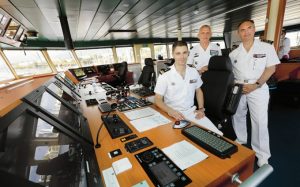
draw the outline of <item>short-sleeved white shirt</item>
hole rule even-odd
[[[169,69],[170,70],[159,76],[156,85],[154,92],[159,95],[163,96],[164,102],[166,104],[170,107],[176,110],[181,111],[185,111],[189,109],[194,105],[195,89],[200,88],[203,82],[202,81],[199,74],[196,69],[188,66],[186,66],[186,72],[184,78],[177,72],[174,65]]]
[[[221,52],[221,50],[219,46],[215,44],[210,42],[206,50],[203,49],[200,44],[195,45],[190,51],[189,58],[188,56],[187,64],[191,64],[196,67],[197,70],[201,69],[203,66],[207,66],[212,55],[213,56],[218,56],[222,55]]]
[[[279,59],[281,59],[284,55],[285,57],[285,55],[289,57],[290,45],[290,39],[285,37],[283,40],[283,41],[280,42],[280,49],[278,53]]]
[[[243,43],[240,44],[238,48],[237,48],[229,54],[233,67],[233,72],[236,80],[245,82],[249,80],[249,83],[253,83],[255,82],[260,78],[264,71],[266,67],[269,67],[280,63],[279,59],[273,46],[273,45],[257,40],[255,40],[251,49],[247,52],[243,45]]]

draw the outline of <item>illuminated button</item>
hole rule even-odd
[[[183,174],[181,172],[177,172],[176,174],[177,176],[181,176]]]
[[[177,172],[177,168],[175,168],[171,169],[175,172]]]
[[[186,177],[182,176],[181,179],[183,181],[187,180],[186,179]]]

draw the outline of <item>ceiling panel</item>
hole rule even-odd
[[[63,34],[59,19],[60,12],[58,3],[60,3],[62,10],[62,15],[66,15],[73,41],[94,41],[111,40],[117,35],[108,33],[109,30],[137,30],[137,34],[127,33],[119,34],[117,39],[150,38],[158,38],[177,37],[177,31],[180,27],[183,37],[196,37],[200,25],[207,24],[211,25],[213,31],[215,36],[221,36],[224,31],[230,31],[236,29],[237,24],[243,19],[250,18],[255,20],[257,30],[260,31],[264,29],[267,5],[268,1],[264,0],[200,0],[117,0],[0,0],[0,6],[14,17],[29,30],[36,30],[39,34],[39,38],[36,40],[63,41]],[[287,0],[287,3],[284,20],[284,26],[296,25],[300,25],[300,0]],[[199,11],[195,14],[195,10]]]

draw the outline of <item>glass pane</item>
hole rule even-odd
[[[221,40],[217,40],[219,41],[212,41],[212,43],[214,43],[218,45],[220,45],[218,46],[222,49],[225,49],[225,42]]]
[[[290,39],[291,45],[291,47],[299,46],[300,44],[300,32],[298,31],[294,32],[292,32],[286,33],[286,37]]]
[[[6,31],[5,36],[10,39],[14,39],[14,38],[19,27],[19,25],[15,22],[12,20],[11,20],[8,26]]]
[[[50,56],[51,60],[55,66],[58,72],[59,71],[65,71],[72,68],[77,68],[78,66],[75,60],[72,55],[71,51],[63,50],[48,50],[49,58]]]
[[[12,79],[14,79],[14,77],[12,73],[5,63],[3,59],[2,58],[1,56],[0,58],[0,81]]]
[[[147,58],[151,58],[151,51],[149,47],[143,47],[140,49],[141,61],[143,67],[144,63],[144,59]]]
[[[135,62],[134,58],[133,49],[132,47],[120,47],[116,48],[116,49],[118,60],[118,62],[121,62],[126,61],[128,63],[133,63]]]
[[[169,52],[169,57],[172,58],[173,58],[172,51],[172,45],[174,44],[168,44]]]
[[[51,73],[52,71],[49,66],[41,52],[42,51],[30,50],[23,51],[13,50],[4,50],[4,52],[6,56],[18,75],[22,77],[23,76],[27,76],[40,74]]]
[[[163,58],[161,59],[166,59],[167,57],[167,50],[166,45],[154,45],[155,58],[158,59]]]
[[[110,64],[114,63],[113,53],[111,48],[103,48],[101,49],[97,49],[81,50],[77,50],[75,51],[77,55],[82,66],[88,66],[106,64]]]

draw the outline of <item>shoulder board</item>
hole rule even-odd
[[[197,68],[192,64],[187,64],[188,66],[192,68]]]
[[[164,74],[164,73],[169,71],[171,69],[169,68],[165,69],[161,69],[159,72],[160,75]]]
[[[193,45],[192,47],[191,45],[190,50],[193,49]]]
[[[266,43],[267,43],[272,45],[273,43],[274,42],[270,40],[266,40],[264,39],[260,41]]]

